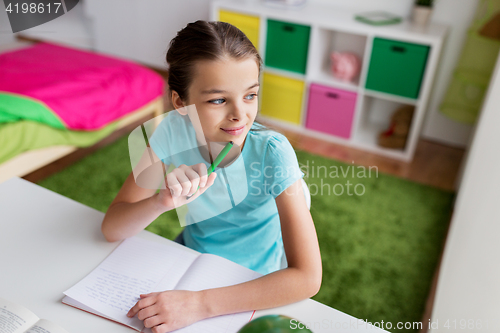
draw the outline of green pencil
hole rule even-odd
[[[225,157],[233,146],[234,144],[231,140],[223,149],[219,154],[214,161],[210,166],[207,171],[207,178],[213,171],[214,173],[215,169]],[[185,198],[189,199],[196,194],[198,190],[200,187],[198,186],[197,190],[191,195],[190,195]]]

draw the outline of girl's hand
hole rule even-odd
[[[199,292],[179,290],[174,290],[170,291],[158,292],[147,294],[140,294],[141,299],[131,308],[127,314],[128,317],[133,317],[137,314],[138,319],[142,320],[145,326],[151,329],[153,333],[163,333],[172,331],[189,325],[203,319],[208,318],[207,312],[206,312]]]
[[[191,166],[182,165],[168,173],[165,179],[167,188],[160,190],[157,197],[158,203],[164,210],[170,210],[181,206],[194,200],[208,189],[214,182],[217,174],[214,172],[207,177],[207,168],[205,164],[201,163]],[[196,194],[188,199],[185,197],[196,192]]]

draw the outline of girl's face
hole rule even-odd
[[[240,60],[228,58],[220,61],[199,61],[195,67],[194,79],[188,90],[188,101],[182,103],[174,90],[173,95],[173,104],[177,109],[183,106],[195,104],[206,140],[210,142],[227,142],[232,141],[242,147],[257,114],[258,104],[257,96],[259,88],[259,73],[256,61],[251,58]]]

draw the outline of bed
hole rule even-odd
[[[164,79],[157,73],[133,62],[52,43],[18,41],[12,44],[0,46],[0,182],[15,176],[21,177],[73,152],[81,147],[88,147],[126,126],[138,121],[149,115],[159,115],[163,113],[163,96],[165,85]]]

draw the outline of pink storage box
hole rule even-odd
[[[357,93],[346,91],[316,84],[311,84],[309,90],[309,94],[306,123],[306,128],[330,134],[344,138],[350,138],[353,118],[355,109]]]

